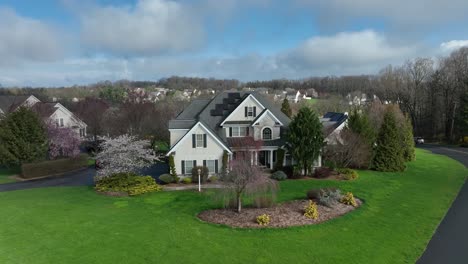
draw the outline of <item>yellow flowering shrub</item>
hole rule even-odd
[[[314,201],[310,200],[309,199],[309,204],[306,206],[304,210],[305,210],[304,216],[311,219],[317,219],[319,215],[319,214],[316,203]]]

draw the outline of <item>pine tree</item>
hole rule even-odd
[[[376,137],[374,129],[371,124],[367,115],[367,114],[358,112],[358,109],[354,109],[349,116],[347,124],[347,128],[351,130],[353,132],[360,135],[364,139],[368,142],[370,146],[374,146],[373,145],[376,139]]]
[[[306,175],[310,172],[313,164],[316,161],[320,154],[324,143],[324,138],[322,130],[322,125],[316,113],[309,108],[304,107],[299,110],[298,114],[294,117],[289,126],[288,143],[289,151],[301,167]]]
[[[283,101],[282,105],[281,110],[284,114],[290,118],[292,117],[292,111],[290,107],[289,102],[287,98],[286,97]]]
[[[403,140],[402,142],[403,146],[403,156],[406,162],[407,161],[411,161],[415,160],[415,146],[413,133],[413,129],[410,117],[407,114],[405,117],[405,121],[402,131],[401,129]]]
[[[48,149],[46,131],[43,123],[37,115],[29,109],[22,107],[6,116],[0,123],[0,164],[11,165],[20,165],[24,163],[32,162],[45,159]]]
[[[372,162],[372,166],[375,170],[380,171],[392,172],[401,171],[405,170],[405,160],[403,154],[404,153],[401,142],[401,134],[399,130],[394,112],[390,109],[387,109],[384,116],[384,119],[377,138],[377,144],[374,156]]]

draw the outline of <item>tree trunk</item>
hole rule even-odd
[[[239,192],[237,195],[237,212],[240,213],[242,208],[241,195]]]

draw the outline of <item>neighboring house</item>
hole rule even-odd
[[[191,174],[192,167],[204,165],[208,168],[211,175],[221,171],[223,152],[227,152],[230,159],[249,150],[252,163],[272,170],[276,160],[278,149],[285,147],[285,132],[291,120],[276,107],[262,96],[254,92],[224,92],[219,94],[212,99],[192,101],[190,105],[174,119],[169,122],[170,140],[171,148],[166,156],[173,155],[177,174],[182,175]],[[290,156],[286,153],[284,165],[292,165],[293,161]]]
[[[345,113],[327,112],[320,120],[323,126],[324,133],[325,137],[325,142],[328,144],[335,144],[339,142],[342,143],[342,140],[340,136],[340,133],[346,126],[348,118],[348,114],[346,111]]]
[[[85,137],[86,133],[87,125],[80,119],[70,111],[61,104],[56,102],[46,103],[42,102],[34,96],[30,95],[31,96],[0,96],[0,113],[6,113],[14,111],[20,107],[23,106],[30,108],[40,116],[44,120],[51,122],[59,127],[69,127],[73,129],[80,137]]]

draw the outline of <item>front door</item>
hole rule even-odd
[[[270,168],[270,151],[259,151],[258,156],[258,161],[259,165],[269,168]]]

